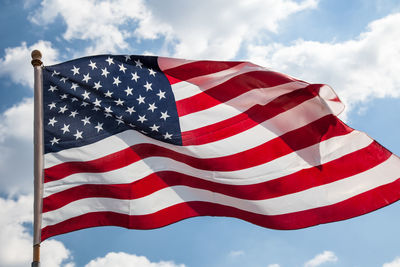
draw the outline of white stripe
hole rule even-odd
[[[330,110],[321,107],[319,98],[313,98],[256,126],[234,136],[207,144],[194,146],[186,146],[182,147],[164,143],[146,136],[133,130],[131,130],[108,137],[95,143],[78,148],[73,148],[54,153],[49,153],[45,154],[45,169],[65,162],[80,160],[78,161],[87,161],[99,158],[120,151],[136,144],[145,143],[155,144],[180,153],[201,158],[212,158],[230,155],[253,148],[287,132],[298,128],[308,124],[328,114]]]
[[[193,60],[180,59],[163,57],[158,57],[158,64],[159,66],[162,71],[173,68],[178,67],[189,63],[196,62]]]
[[[172,90],[174,94],[175,100],[176,101],[195,95],[202,92],[202,91],[197,85],[187,82],[184,81],[171,85]]]
[[[133,182],[141,179],[155,172],[162,171],[174,171],[207,180],[225,184],[242,185],[259,183],[271,180],[300,171],[300,170],[326,163],[363,148],[369,145],[373,140],[363,133],[354,131],[349,134],[329,139],[317,144],[281,157],[269,162],[257,166],[236,171],[213,171],[201,170],[171,159],[163,157],[150,157],[134,163],[123,168],[103,173],[79,173],[71,175],[62,179],[50,182],[44,184],[44,197],[57,193],[81,184],[124,184]]]
[[[340,114],[344,109],[345,108],[344,104],[340,101],[339,102],[338,97],[332,88],[327,85],[325,85],[321,87],[319,91],[319,94],[324,100],[326,104],[330,109],[333,115],[334,114],[336,116]]]
[[[43,228],[80,215],[91,212],[108,211],[131,215],[142,215],[151,214],[180,203],[195,201],[201,201],[220,204],[259,214],[268,215],[275,215],[286,214],[335,204],[380,186],[396,181],[400,176],[400,159],[393,155],[388,160],[377,166],[365,172],[328,184],[316,187],[296,193],[270,199],[262,200],[245,200],[216,193],[207,190],[197,189],[184,186],[176,186],[163,189],[142,198],[130,200],[120,200],[105,198],[90,198],[78,200],[56,210],[48,212],[43,214]]]
[[[235,66],[231,68],[210,74],[196,77],[185,81],[180,83],[173,84],[171,87],[175,97],[176,101],[180,100],[202,93],[207,90],[223,83],[236,76],[246,73],[256,71],[268,71],[267,69],[251,63],[245,62]]]
[[[210,108],[179,117],[180,124],[182,132],[190,131],[199,128],[214,124],[238,115],[256,105],[265,105],[280,96],[305,87],[309,84],[298,82],[292,82],[273,87],[254,89],[236,97],[224,103],[214,106]]]

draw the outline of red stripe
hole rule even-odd
[[[140,180],[127,184],[115,184],[111,185],[95,184],[88,184],[80,185],[52,195],[43,199],[43,213],[60,208],[74,201],[85,198],[98,197],[122,199],[134,199],[146,196],[167,187],[181,185],[215,192],[242,199],[257,200],[272,198],[294,193],[349,177],[367,170],[374,167],[388,159],[392,154],[374,141],[369,146],[322,165],[302,170],[298,172],[276,179],[257,184],[245,185],[232,185],[222,184],[175,172],[169,171],[163,171],[152,174]]]
[[[291,82],[295,81],[288,77],[275,72],[267,71],[255,71],[253,72],[245,73],[234,77],[223,83],[216,86],[196,95],[180,100],[176,102],[177,109],[179,116],[182,116],[210,108],[219,104],[224,103],[249,91],[259,88],[267,88]]]
[[[164,73],[164,74],[168,80],[171,85],[175,84],[176,83],[180,82],[182,81],[169,75]]]
[[[259,105],[255,105],[246,111],[240,114],[220,122],[199,128],[181,133],[183,146],[194,145],[199,145],[209,143],[229,137],[245,131],[294,107],[318,95],[320,85],[310,85],[305,88],[296,90],[287,94],[279,96],[272,101],[263,106]]]
[[[99,173],[114,170],[126,166],[139,160],[150,157],[168,157],[198,169],[214,171],[233,171],[248,168],[259,165],[298,150],[312,145],[333,137],[347,134],[353,130],[332,115],[328,115],[307,125],[273,139],[261,145],[236,154],[217,158],[198,158],[184,154],[151,144],[139,144],[104,157],[99,159],[85,162],[66,162],[52,167],[45,170],[45,183],[63,178],[74,173]],[[315,157],[320,156],[318,152]]]
[[[169,207],[153,214],[132,216],[111,212],[97,212],[89,213],[66,220],[54,225],[48,226],[42,229],[42,241],[52,236],[90,227],[101,226],[119,226],[132,229],[152,229],[162,227],[191,217],[202,216],[225,216],[238,218],[255,224],[264,227],[285,230],[303,228],[325,223],[344,220],[370,212],[392,203],[400,199],[400,178],[394,182],[378,187],[343,201],[332,205],[287,214],[270,216],[257,214],[232,207],[206,202],[186,202]]]
[[[183,81],[200,76],[206,75],[225,70],[231,68],[235,66],[244,63],[242,62],[229,62],[207,61],[197,61],[189,63],[177,67],[168,69],[163,71],[164,73],[169,75],[175,78]]]

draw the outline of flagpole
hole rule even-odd
[[[42,56],[40,51],[34,50],[31,54],[32,59],[31,63],[34,69],[34,210],[33,233],[33,256],[32,267],[40,267],[40,254],[41,232],[42,210],[43,180],[43,129],[43,103],[42,86],[43,88],[42,79],[42,62],[41,60]]]

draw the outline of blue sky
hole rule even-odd
[[[105,53],[126,54],[150,54],[192,59],[247,60],[288,74],[309,82],[326,83],[333,87],[347,107],[341,117],[352,127],[366,132],[396,154],[400,155],[400,74],[400,27],[400,3],[395,0],[248,0],[191,1],[93,0],[25,0],[2,0],[0,11],[0,144],[0,244],[0,266],[27,266],[31,263],[32,180],[32,99],[33,70],[30,64],[31,49],[40,49],[47,65],[81,56]],[[262,228],[237,219],[204,217],[189,219],[158,230],[139,231],[110,227],[92,228],[55,237],[42,244],[42,266],[93,266],[186,267],[219,266],[279,267],[290,266],[374,266],[391,267],[400,266],[400,250],[398,243],[400,216],[400,202],[377,211],[354,219],[293,231],[279,231]]]

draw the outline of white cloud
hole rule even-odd
[[[308,261],[303,265],[306,267],[316,267],[328,262],[337,262],[338,260],[337,256],[331,251],[325,251],[322,253],[317,255],[312,259]]]
[[[41,25],[46,25],[54,22],[56,18],[60,16],[65,22],[67,27],[63,36],[66,40],[70,41],[75,39],[91,41],[90,47],[84,52],[88,54],[110,52],[114,52],[128,48],[128,44],[126,39],[132,37],[133,33],[133,29],[129,29],[129,26],[134,27],[141,21],[145,20],[149,16],[149,12],[144,5],[143,0],[120,0],[114,1],[108,0],[104,1],[84,0],[71,0],[67,1],[61,0],[43,0],[40,7],[36,13],[32,14],[31,21]]]
[[[276,32],[278,28],[278,23],[294,13],[316,7],[319,0],[304,0],[300,2],[291,0],[264,0],[236,1],[226,0],[214,1],[208,0],[193,2],[182,0],[163,1],[121,0],[112,1],[76,0],[65,1],[61,0],[43,0],[40,9],[31,16],[31,21],[38,24],[45,25],[53,23],[57,17],[61,17],[66,23],[66,30],[63,36],[67,41],[76,39],[90,41],[89,48],[83,52],[87,54],[124,51],[133,49],[132,40],[139,41],[143,39],[153,40],[158,38],[164,42],[163,46],[159,52],[165,55],[172,54],[179,57],[231,59],[235,57],[243,43],[260,38],[265,31]]]
[[[22,224],[26,222],[31,222],[32,218],[32,196],[22,196],[15,200],[9,200],[0,198],[0,243],[5,244],[0,251],[0,266],[22,266],[23,264],[27,265],[31,261],[32,249],[32,237],[26,230]]]
[[[32,140],[33,126],[33,99],[24,99],[23,101],[15,105],[4,112],[0,116],[0,178],[0,192],[10,195],[15,195],[21,193],[29,193],[33,191],[33,144]]]
[[[58,56],[58,51],[52,47],[51,43],[46,41],[41,40],[36,43],[28,47],[24,41],[19,47],[5,48],[5,56],[2,58],[0,58],[0,76],[9,76],[14,83],[21,84],[25,86],[29,86],[33,89],[33,68],[31,64],[31,53],[35,48],[41,51],[43,56],[43,60],[46,65],[53,64],[56,60]]]
[[[11,138],[20,139],[26,141],[32,141],[33,123],[33,98],[28,98],[13,106],[0,115],[0,142],[4,142],[5,138]]]
[[[278,264],[270,264],[266,267],[280,267],[280,265]]]
[[[32,261],[32,237],[27,228],[27,224],[30,228],[33,218],[33,209],[32,196],[23,195],[14,200],[15,199],[8,199],[0,198],[0,243],[4,244],[0,252],[0,266],[11,267],[29,266]],[[42,254],[42,259],[41,260],[42,266],[51,267],[61,266],[61,264],[71,259],[70,253],[61,242],[54,240],[44,241],[41,246]],[[74,266],[72,262],[68,262],[70,267]]]
[[[276,32],[278,28],[278,23],[292,14],[306,9],[315,8],[317,5],[317,1],[309,0],[298,2],[287,0],[271,0],[233,1],[229,0],[213,1],[209,0],[205,1],[198,1],[194,4],[188,1],[175,0],[166,2],[153,1],[148,4],[152,12],[152,17],[148,19],[148,23],[144,23],[138,28],[137,32],[146,32],[152,29],[152,25],[163,24],[168,24],[172,30],[169,33],[168,40],[174,45],[174,49],[173,55],[179,57],[225,59],[231,59],[235,57],[243,43],[257,39],[262,36],[264,31]]]
[[[61,266],[66,267],[73,267],[75,266],[74,262],[71,262],[72,258],[71,253],[60,241],[54,240],[45,240],[41,245],[41,265],[44,267],[57,267]],[[70,261],[68,262],[65,261]]]
[[[101,266],[108,267],[185,267],[185,264],[176,264],[170,261],[150,262],[146,257],[142,256],[137,256],[132,254],[128,254],[123,252],[112,252],[103,257],[94,259],[84,266],[87,267],[103,267]]]
[[[400,267],[400,257],[396,257],[398,258],[395,258],[392,262],[384,263],[382,267]]]
[[[359,35],[356,39],[343,42],[322,43],[318,42],[299,40],[288,46],[276,43],[264,46],[250,45],[246,48],[251,61],[286,73],[309,82],[330,84],[338,93],[340,98],[350,107],[356,104],[367,101],[373,98],[400,97],[400,64],[400,51],[397,46],[400,38],[400,13],[390,15],[369,24],[367,31]]]

